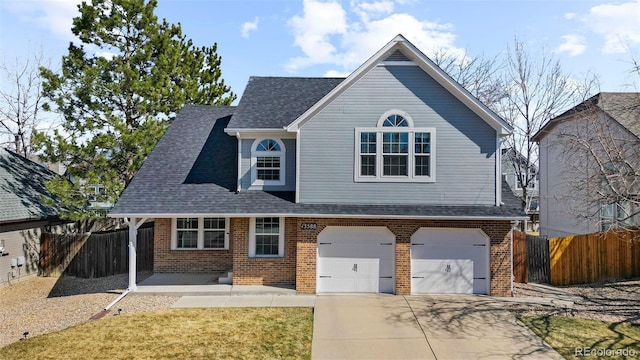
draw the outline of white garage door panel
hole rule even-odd
[[[488,294],[488,287],[489,279],[488,270],[489,246],[488,237],[478,229],[420,228],[411,238],[411,249],[412,293],[465,293]]]
[[[461,294],[472,294],[474,281],[473,276],[473,261],[469,260],[449,259],[442,259],[440,260],[412,260],[412,287],[419,289],[426,289],[423,293],[442,294],[454,293]]]
[[[396,237],[387,229],[383,227],[335,227],[331,226],[324,229],[318,236],[317,292],[388,292],[393,293],[395,285],[394,276],[395,249],[393,245]]]

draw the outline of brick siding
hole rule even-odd
[[[155,219],[154,230],[154,272],[159,273],[213,273],[218,274],[232,270],[232,254],[233,244],[230,238],[230,250],[171,250],[171,219],[166,219]]]
[[[295,284],[297,293],[315,294],[316,283],[317,235],[328,226],[386,226],[396,237],[395,255],[396,273],[395,294],[411,294],[410,238],[420,227],[467,228],[480,228],[490,239],[490,296],[511,296],[511,268],[510,221],[471,221],[437,220],[386,219],[290,218],[285,219],[285,242],[284,257],[274,258],[252,258],[248,257],[249,237],[249,218],[232,218],[230,225],[230,251],[170,251],[171,229],[171,221],[167,219],[156,219],[155,238],[155,264],[156,272],[202,272],[234,269],[234,284],[243,285],[260,285]],[[317,229],[301,230],[301,223],[317,223]]]

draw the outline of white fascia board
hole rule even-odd
[[[512,127],[498,115],[478,100],[432,61],[423,53],[405,38],[401,35],[397,35],[392,41],[387,44],[351,74],[342,82],[288,126],[285,128],[289,131],[296,131],[307,121],[314,116],[373,68],[378,65],[386,65],[383,60],[385,56],[396,50],[401,49],[405,50],[410,53],[408,57],[413,61],[412,65],[418,66],[486,122],[493,128],[499,131],[502,137],[507,136],[513,131]]]
[[[307,214],[303,213],[209,213],[205,214],[201,213],[161,214],[150,214],[138,214],[134,215],[128,214],[109,214],[108,217],[114,218],[135,217],[158,218],[195,217],[216,217],[239,218],[262,217],[277,217],[300,218],[354,218],[377,219],[387,219],[391,220],[398,219],[415,219],[438,220],[522,220],[527,219],[527,216],[434,216],[402,215],[389,214],[385,215],[349,214],[315,214],[311,213]]]

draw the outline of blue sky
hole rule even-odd
[[[210,0],[160,0],[156,13],[171,22],[180,22],[186,35],[198,45],[218,44],[218,52],[223,58],[222,67],[224,80],[240,96],[249,76],[345,76],[400,32],[428,55],[439,47],[470,58],[482,54],[491,57],[505,51],[516,36],[526,43],[528,49],[538,54],[543,48],[558,55],[565,70],[578,78],[588,71],[599,74],[602,91],[640,91],[631,84],[640,80],[629,73],[631,54],[640,59],[640,1],[581,0],[493,1],[467,0],[431,1],[409,0],[353,0],[349,1],[307,0],[252,1]],[[70,29],[78,1],[48,0],[0,0],[0,59],[7,61],[27,57],[30,52],[42,47],[46,56],[51,57],[55,66],[66,51],[69,42],[74,40]]]

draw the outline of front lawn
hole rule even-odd
[[[612,323],[594,320],[556,316],[530,317],[518,317],[521,321],[565,358],[570,359],[596,358],[601,359],[640,359],[640,327],[627,324]]]
[[[310,359],[313,315],[311,308],[217,308],[213,309],[174,309],[128,315],[112,316],[56,332],[17,342],[0,349],[0,359],[156,359],[163,358],[186,359],[267,359],[280,358]]]

